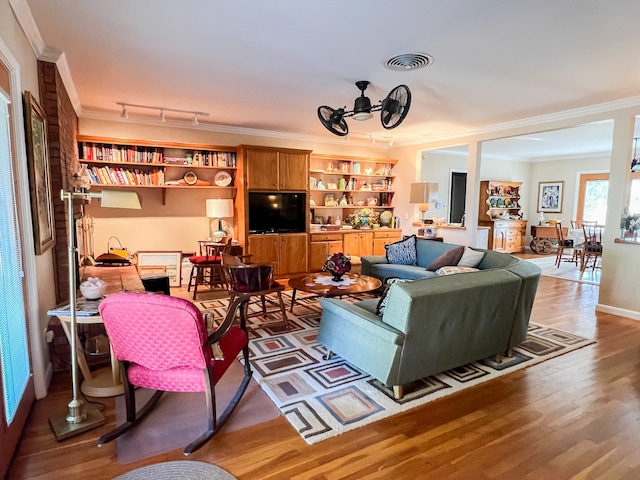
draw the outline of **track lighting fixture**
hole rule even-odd
[[[209,116],[209,113],[205,112],[193,111],[170,108],[128,103],[122,102],[115,102],[122,107],[121,117],[127,119],[128,117],[128,112],[129,108],[135,108],[156,110],[160,112],[160,119],[162,122],[166,122],[166,117],[165,113],[169,112],[181,114],[187,114],[192,116],[192,125],[199,125],[198,117]]]

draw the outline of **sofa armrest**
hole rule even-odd
[[[339,317],[340,322],[346,331],[351,325],[355,325],[360,332],[365,335],[373,335],[386,342],[402,345],[404,338],[404,334],[392,326],[384,323],[378,315],[344,300],[326,298],[322,298],[320,304],[323,310],[323,318],[332,316]]]
[[[377,264],[384,264],[388,263],[386,256],[379,255],[381,256],[361,256],[361,273],[367,275],[371,275],[371,266]]]

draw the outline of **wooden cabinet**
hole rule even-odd
[[[400,230],[389,230],[385,231],[379,230],[374,230],[373,249],[373,255],[386,255],[385,245],[396,242],[401,240],[401,235],[402,235]]]
[[[314,233],[310,235],[309,252],[309,271],[321,271],[328,256],[335,253],[343,252],[343,234],[338,232],[339,233]]]
[[[253,190],[306,191],[307,187],[309,151],[280,149],[265,147],[253,147],[243,146],[242,150],[246,174],[246,190]]]
[[[496,220],[493,225],[493,242],[492,249],[496,251],[511,253],[522,253],[525,251],[526,231],[526,221],[520,220]]]
[[[339,252],[343,252],[352,256],[385,255],[384,245],[401,240],[402,233],[400,229],[382,229],[384,228],[365,231],[351,230],[346,230],[334,232],[310,233],[309,264],[310,271],[320,271],[328,255]]]
[[[356,231],[344,232],[343,243],[344,252],[353,256],[368,256],[373,255],[373,245],[374,235],[372,231]]]
[[[489,248],[497,251],[511,253],[521,253],[525,252],[526,230],[526,221],[521,219],[521,201],[520,190],[522,182],[488,180],[480,182],[480,196],[478,225],[490,227],[489,238]]]
[[[392,170],[397,161],[393,159],[378,159],[344,156],[313,154],[310,159],[310,176],[309,181],[312,218],[323,217],[326,221],[328,217],[346,219],[348,215],[361,208],[368,207],[375,209],[380,213],[386,210],[393,212],[392,200],[394,195]]]
[[[248,235],[248,253],[252,255],[251,261],[255,263],[270,262],[276,262],[275,273],[279,275],[287,275],[308,272],[308,235],[305,233],[293,233],[291,234],[275,234],[253,235]]]
[[[235,190],[236,164],[236,147],[219,147],[210,145],[157,142],[88,136],[78,136],[78,148],[81,165],[85,165],[91,184],[96,186],[107,185],[111,187],[144,188],[183,188],[196,189],[201,188]]]

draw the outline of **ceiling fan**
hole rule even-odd
[[[372,112],[377,111],[381,111],[381,124],[386,129],[392,129],[400,125],[408,113],[411,101],[411,93],[409,89],[406,85],[400,85],[391,90],[387,97],[378,104],[372,106],[370,100],[364,93],[370,82],[366,81],[356,81],[356,86],[361,91],[361,95],[355,99],[353,111],[345,111],[346,107],[335,109],[325,105],[318,107],[318,116],[322,124],[332,133],[339,136],[346,136],[349,132],[345,118],[350,117],[360,121],[367,120],[373,116]]]

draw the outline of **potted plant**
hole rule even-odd
[[[636,238],[638,230],[640,230],[640,213],[629,213],[627,208],[625,208],[623,215],[622,214],[620,225],[622,232],[621,234],[622,238]]]

